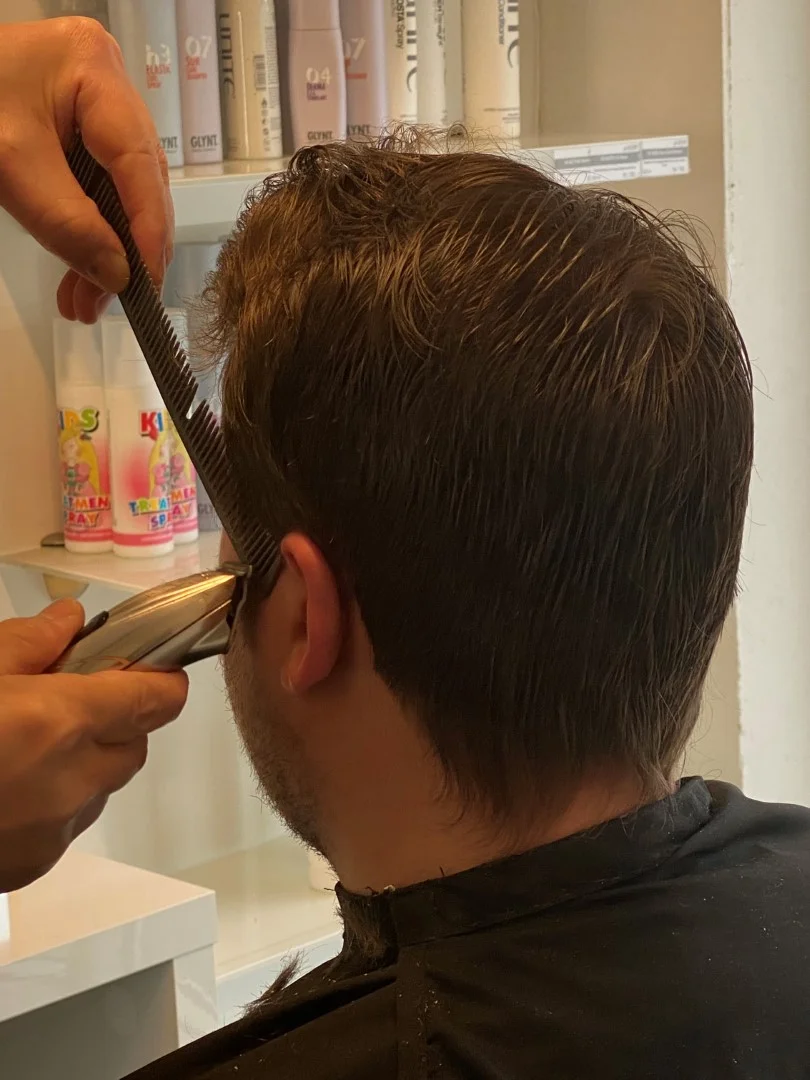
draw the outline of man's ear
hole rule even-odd
[[[281,670],[282,685],[291,693],[302,694],[315,687],[331,675],[340,655],[344,632],[340,593],[336,579],[322,552],[312,540],[300,533],[290,533],[283,539],[280,548],[285,565],[284,598],[292,621],[291,641]]]

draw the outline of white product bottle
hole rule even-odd
[[[66,549],[71,552],[93,554],[112,550],[112,524],[110,490],[109,444],[104,388],[100,329],[55,318],[53,329],[63,526]]]
[[[462,0],[462,11],[465,122],[472,129],[501,138],[516,139],[520,136],[519,15],[519,0]]]
[[[169,554],[174,548],[171,505],[171,438],[161,397],[126,316],[107,316],[102,321],[102,335],[106,398],[110,436],[111,482],[113,517],[113,549],[116,554],[136,558]]]
[[[228,158],[240,160],[278,158],[282,155],[281,112],[274,8],[271,0],[217,0],[217,25],[221,92],[226,154]]]
[[[379,135],[389,115],[387,79],[385,65],[385,29],[383,5],[377,0],[340,0],[340,18],[344,47],[347,102],[347,137],[358,139],[373,139]]]
[[[200,329],[197,312],[194,303],[204,288],[207,275],[215,269],[221,245],[197,242],[178,245],[175,250],[175,257],[167,272],[164,296],[168,307],[190,305],[187,311],[190,361],[196,372],[201,392],[201,399],[206,401],[214,414],[219,416],[218,377],[218,367],[213,370],[200,370],[194,352],[196,336]],[[198,476],[197,489],[198,527],[200,532],[219,532],[222,525],[208,495]]]
[[[0,896],[0,942],[4,942],[9,940],[11,935],[10,912],[8,894],[2,893]]]
[[[184,162],[181,117],[180,84],[178,67],[177,26],[174,4],[168,0],[110,0],[109,12],[111,29],[121,48],[128,72],[145,99],[157,129],[161,144],[170,167],[182,166]]]
[[[417,47],[416,0],[381,0],[385,5],[385,35],[389,114],[388,121],[413,124],[417,122]]]
[[[416,16],[418,67],[417,108],[418,120],[420,124],[442,127],[446,125],[447,119],[445,84],[445,46],[444,7],[443,0],[416,0]]]
[[[306,145],[346,139],[346,79],[338,0],[290,0],[289,87],[293,142],[296,148]]]
[[[181,62],[180,75],[184,158],[186,164],[204,164],[221,162],[223,157],[216,13],[215,0],[176,0],[178,47]]]
[[[171,482],[172,525],[175,544],[190,543],[197,540],[199,534],[198,523],[197,483],[196,472],[185,447],[181,441],[170,415],[167,410],[165,416],[171,442],[170,472]],[[169,309],[167,313],[179,342],[188,352],[188,326],[186,313],[178,309]]]
[[[434,0],[435,4],[441,3],[443,7],[444,37],[444,62],[446,122],[449,127],[464,123],[463,47],[462,28],[462,0]]]

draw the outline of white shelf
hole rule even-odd
[[[219,921],[219,938],[215,953],[218,980],[255,965],[318,945],[326,939],[336,938],[336,952],[341,928],[334,891],[315,891],[309,884],[307,852],[298,842],[285,835],[249,850],[220,858],[177,874],[178,879],[216,892]]]
[[[279,160],[231,161],[216,165],[189,166],[170,170],[171,187],[175,209],[175,223],[178,241],[203,240],[216,240],[230,232],[242,207],[246,194],[266,177],[279,172],[285,167],[287,161]]]
[[[0,1022],[38,1009],[212,945],[216,936],[215,898],[210,891],[188,883],[72,850],[44,877],[9,897],[11,932],[8,942],[0,943]]]
[[[652,138],[562,137],[558,136],[523,138],[521,147],[505,152],[538,168],[553,170],[575,184],[611,183],[644,178],[684,175],[689,172],[689,141],[687,135]],[[171,184],[175,207],[178,242],[194,240],[215,240],[230,231],[248,192],[266,177],[282,170],[287,162],[283,160],[228,162],[218,165],[188,167],[171,171]]]
[[[93,584],[99,584],[129,592],[138,592],[167,581],[217,567],[220,537],[218,533],[201,534],[198,542],[177,547],[171,555],[148,559],[126,559],[110,553],[99,555],[82,555],[69,553],[63,548],[43,547],[0,555],[0,565],[20,567],[40,573]]]

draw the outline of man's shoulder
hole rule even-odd
[[[383,972],[364,977],[330,979],[326,964],[252,1010],[245,1018],[225,1027],[130,1076],[128,1080],[228,1080],[303,1080],[398,1080],[395,991],[393,980]]]
[[[709,821],[682,846],[671,868],[674,872],[689,873],[699,867],[718,871],[744,871],[751,885],[757,880],[767,883],[768,878],[777,873],[800,877],[810,870],[810,807],[759,801],[746,795],[733,785],[718,781],[708,781],[707,785],[711,798],[711,815]]]

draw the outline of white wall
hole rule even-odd
[[[688,133],[690,140],[691,175],[622,185],[624,192],[659,209],[680,209],[703,223],[704,238],[716,255],[718,274],[724,276],[724,196],[722,78],[722,13],[720,0],[557,0],[525,0],[520,13],[538,27],[537,46],[530,55],[521,42],[521,58],[536,57],[536,76],[523,75],[523,112],[538,117],[542,132],[553,135],[582,132],[604,137]],[[684,770],[740,783],[736,632],[732,614],[718,648],[707,683],[704,709]],[[772,5],[756,0],[745,0],[765,13]]]
[[[757,797],[810,803],[810,607],[810,497],[808,475],[810,456],[810,138],[810,4],[805,0],[762,3],[750,0],[725,0],[726,18],[727,215],[726,234],[730,272],[731,299],[755,367],[756,466],[752,486],[738,615],[743,774],[746,789]]]

